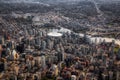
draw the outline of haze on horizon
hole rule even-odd
[[[0,2],[4,2],[13,3],[19,3],[23,2],[28,3],[32,3],[37,2],[35,3],[46,2],[48,3],[51,2],[49,3],[54,2],[73,2],[86,1],[91,1],[93,0],[0,0]],[[120,1],[120,0],[95,0],[93,1],[99,2],[111,2]]]

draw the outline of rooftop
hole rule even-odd
[[[55,32],[51,32],[47,34],[48,36],[55,37],[61,37],[63,35],[61,33]]]

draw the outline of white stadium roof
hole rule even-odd
[[[51,32],[47,34],[48,36],[55,37],[61,37],[63,35],[61,33],[55,32]]]

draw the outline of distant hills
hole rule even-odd
[[[29,3],[38,2],[40,0],[0,0],[1,2],[6,3],[20,3],[24,2],[25,3]]]
[[[50,11],[48,10],[53,10],[53,12],[55,8],[55,10],[60,9],[59,11],[60,11],[68,16],[68,12],[70,12],[74,15],[79,15],[77,16],[81,15],[78,13],[94,15],[96,14],[96,6],[93,3],[93,1],[97,2],[99,4],[97,4],[100,10],[106,14],[109,14],[110,16],[113,15],[120,15],[119,12],[120,14],[120,0],[0,0],[0,11],[3,13],[8,10],[8,11],[17,10],[21,10],[21,8],[24,12],[24,10],[27,11],[25,10],[30,11],[34,11],[34,10],[38,11],[42,11],[42,10],[46,12],[47,10]],[[20,4],[16,4],[12,5],[11,4],[11,3],[20,3]],[[31,3],[29,4],[22,4],[21,6],[21,2],[22,3]],[[10,4],[2,4],[3,3],[10,3]],[[38,4],[36,5],[32,4],[34,5],[31,4],[33,3],[37,4],[36,3]],[[77,1],[77,4],[73,4],[74,2],[76,3]],[[70,4],[72,5],[67,5],[66,3]],[[57,6],[52,5],[50,4],[54,4]],[[56,4],[58,3],[63,3],[61,4]],[[95,14],[93,14],[94,12]]]
[[[72,2],[85,1],[92,1],[90,0],[0,0],[0,2],[14,3],[19,3],[24,2],[25,3],[29,3],[42,2],[52,3],[59,2]],[[120,0],[95,0],[93,1],[100,2],[111,2],[120,1]]]
[[[64,2],[72,2],[70,1],[74,2],[83,1],[88,1],[86,0],[0,0],[0,2],[9,3],[23,3],[21,2],[28,3],[39,3],[40,2],[51,3]]]

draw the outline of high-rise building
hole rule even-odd
[[[19,55],[14,49],[11,54],[11,59],[14,60],[19,59]]]
[[[6,44],[5,43],[5,40],[3,36],[2,38],[2,45]]]
[[[1,44],[0,47],[0,57],[1,59],[1,54],[3,49]]]
[[[74,75],[72,75],[71,78],[71,80],[76,80],[78,78]]]
[[[14,49],[16,44],[13,40],[12,43],[12,49]]]
[[[46,41],[42,41],[41,45],[41,49],[44,50],[46,49]]]
[[[0,72],[4,71],[4,63],[0,63]]]
[[[46,60],[45,56],[41,56],[41,64],[42,68],[46,68]]]
[[[4,65],[4,69],[7,70],[8,66],[8,64],[5,60]]]
[[[31,60],[31,66],[34,67],[35,65],[35,60],[33,60],[35,59]]]
[[[118,70],[116,73],[116,80],[120,80],[120,72]]]
[[[65,56],[64,53],[60,52],[57,53],[58,61],[64,61]]]
[[[36,75],[38,79],[36,80],[41,80],[41,72],[36,72]]]
[[[26,62],[26,64],[28,68],[28,70],[31,70],[31,63],[29,59],[27,59]]]
[[[109,80],[113,80],[113,72],[111,71],[109,71]]]
[[[58,70],[59,72],[58,67],[57,65],[53,65],[52,68],[54,72],[55,76],[58,76]]]

